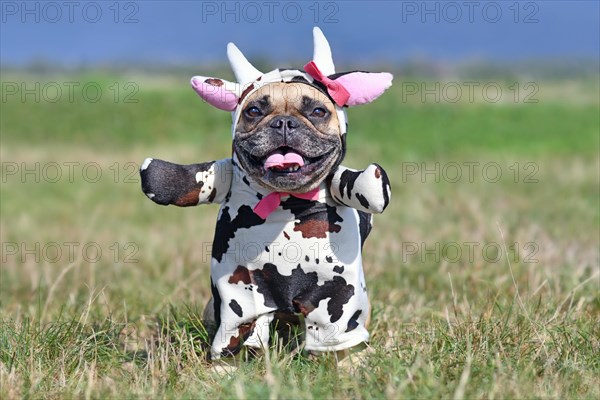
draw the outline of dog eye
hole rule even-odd
[[[262,111],[257,107],[255,106],[251,106],[245,110],[246,115],[253,118],[258,117],[262,115]]]
[[[310,115],[311,116],[320,118],[324,117],[327,113],[328,112],[324,109],[320,107],[318,107],[314,109]]]

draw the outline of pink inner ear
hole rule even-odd
[[[392,83],[393,75],[389,73],[352,72],[341,76],[334,81],[339,83],[350,93],[350,97],[346,103],[347,106],[352,106],[364,104],[371,102],[381,95],[384,91],[390,87]]]
[[[238,96],[234,93],[225,89],[223,82],[218,79],[210,78],[203,81],[195,77],[191,79],[191,84],[194,90],[199,94],[201,98],[205,100],[210,104],[219,109],[227,111],[233,111],[237,107],[238,101]],[[221,85],[212,84],[208,81],[212,81],[215,83],[220,83]]]

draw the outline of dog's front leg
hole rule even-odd
[[[147,158],[140,167],[142,190],[148,198],[160,205],[167,205],[171,204],[183,207],[209,203],[222,203],[230,189],[232,180],[232,162],[230,158],[222,160],[188,165],[180,165],[157,159]]]
[[[331,177],[330,182],[330,192],[336,202],[355,209],[369,213],[382,213],[389,203],[391,196],[391,189],[389,180],[384,169],[377,164],[371,164],[365,170],[359,171],[340,166]]]

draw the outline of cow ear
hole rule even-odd
[[[190,82],[193,88],[201,98],[216,108],[227,111],[233,111],[237,107],[239,98],[239,84],[216,78],[198,76],[194,76]]]
[[[378,73],[362,72],[351,72],[344,73],[334,78],[334,81],[339,83],[349,92],[350,96],[345,105],[349,106],[353,106],[370,103],[380,96],[387,89],[391,86],[393,78],[392,74],[385,72]]]

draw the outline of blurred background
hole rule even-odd
[[[187,164],[229,157],[231,150],[230,115],[204,104],[189,86],[189,78],[195,74],[233,79],[226,57],[226,43],[234,41],[250,60],[263,72],[279,67],[300,67],[312,58],[312,26],[320,26],[330,42],[338,71],[355,69],[394,72],[394,86],[375,103],[349,110],[348,154],[344,164],[358,170],[375,161],[387,170],[393,189],[392,203],[384,215],[375,217],[375,227],[365,247],[365,265],[375,313],[390,318],[374,329],[380,342],[402,323],[441,318],[448,304],[476,311],[489,295],[510,301],[516,290],[525,297],[544,294],[547,306],[560,304],[569,292],[581,299],[588,322],[599,316],[599,129],[600,7],[597,1],[239,1],[2,1],[0,47],[1,87],[1,251],[0,313],[5,320],[32,317],[47,321],[86,310],[99,319],[108,312],[115,319],[140,321],[163,313],[169,304],[200,309],[209,297],[210,249],[218,206],[185,209],[156,206],[142,195],[137,169],[146,156]]]
[[[57,2],[18,2],[4,1],[2,8],[2,66],[30,66],[35,63],[72,68],[95,66],[113,67],[117,65],[142,66],[163,66],[179,65],[203,67],[207,64],[222,64],[226,42],[233,41],[253,59],[266,59],[276,64],[303,61],[313,53],[309,30],[316,25],[321,27],[333,43],[337,62],[358,64],[387,62],[393,65],[417,59],[439,62],[462,62],[479,60],[512,62],[543,58],[568,60],[595,59],[598,55],[598,3],[589,1],[505,2],[404,1],[294,2],[222,2],[218,1],[78,2],[72,4]]]

